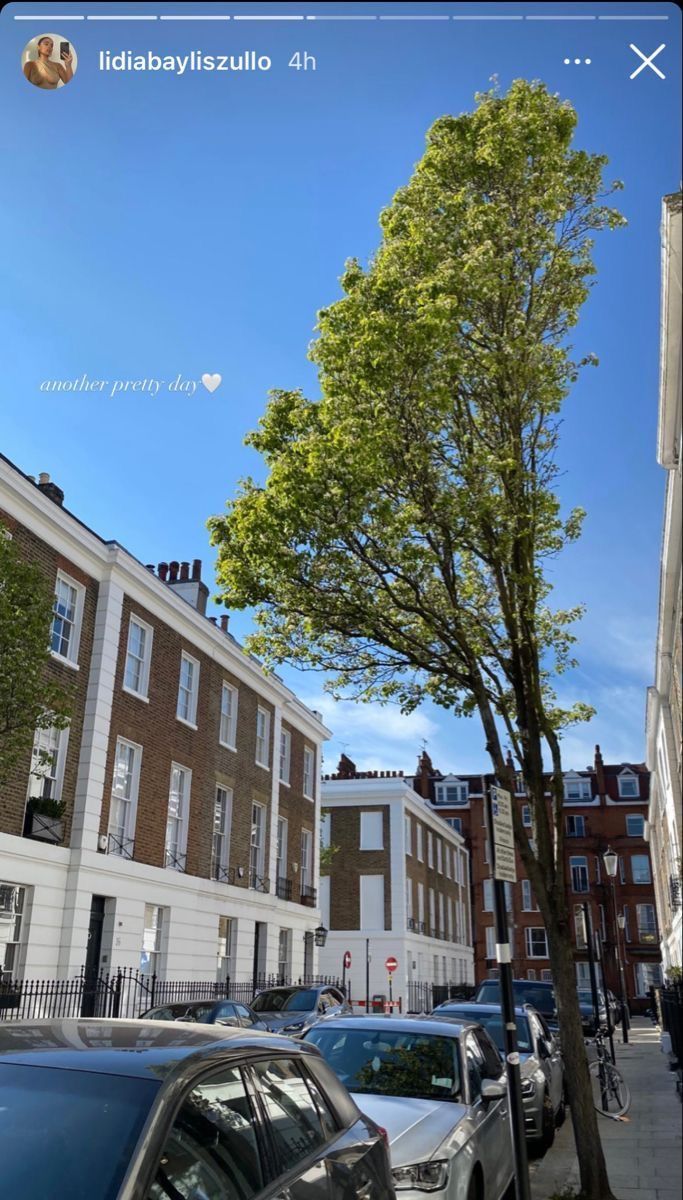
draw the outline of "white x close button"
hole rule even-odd
[[[653,61],[665,48],[666,44],[662,43],[656,50],[649,55],[644,54],[635,44],[631,43],[629,48],[642,59],[641,63],[632,73],[629,77],[632,81],[648,66],[661,80],[665,80],[665,74],[655,65]]]

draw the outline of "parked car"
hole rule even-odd
[[[258,993],[252,1002],[252,1010],[269,1030],[300,1038],[314,1024],[323,1017],[351,1014],[352,1008],[341,991],[331,985],[314,987],[281,986],[267,989]]]
[[[0,1024],[0,1155],[3,1194],[29,1200],[60,1196],[73,1200],[233,1200],[358,1200],[395,1200],[385,1136],[359,1109],[314,1048],[269,1034],[217,1026],[212,1029],[146,1021],[75,1019]]]
[[[613,1031],[620,1016],[620,1004],[609,990],[606,999],[603,990],[598,990],[598,1006],[599,1026],[608,1028]],[[591,988],[580,988],[578,992],[579,1005],[581,1013],[583,1030],[586,1036],[592,1036],[597,1033],[592,993]]]
[[[564,1085],[564,1066],[558,1044],[541,1015],[526,1004],[515,1009],[526,1137],[528,1142],[545,1151],[553,1144],[556,1129],[565,1119]],[[492,1005],[446,1002],[433,1011],[435,1016],[448,1016],[459,1021],[475,1021],[481,1024],[495,1044],[503,1060],[505,1055],[504,1026],[500,1005]]]
[[[516,1005],[529,1004],[542,1015],[553,1033],[557,1033],[559,1027],[556,1000],[553,984],[549,982],[521,979],[514,979],[513,984],[513,992]],[[497,979],[482,981],[474,997],[474,1003],[494,1004],[500,1006],[500,985]]]
[[[321,1021],[305,1034],[305,1044],[315,1044],[363,1111],[388,1132],[394,1185],[401,1200],[423,1200],[427,1192],[432,1200],[500,1200],[511,1185],[514,1172],[506,1083],[498,1050],[481,1025],[437,1017],[350,1016]]]
[[[226,999],[217,1000],[201,1000],[174,1002],[149,1009],[143,1013],[141,1019],[150,1020],[197,1022],[205,1024],[216,1024],[241,1027],[247,1029],[266,1030],[267,1026],[247,1005]]]

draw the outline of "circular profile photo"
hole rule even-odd
[[[25,78],[36,87],[45,90],[55,90],[63,87],[71,81],[77,69],[77,56],[71,42],[60,34],[46,33],[31,39],[22,52],[22,67]]]

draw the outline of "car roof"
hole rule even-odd
[[[241,1061],[247,1056],[261,1052],[286,1051],[289,1055],[306,1048],[276,1034],[219,1026],[194,1023],[94,1018],[75,1018],[61,1020],[13,1021],[0,1024],[0,1092],[3,1065],[25,1065],[150,1078],[158,1081],[165,1075],[215,1054],[230,1055]]]
[[[554,983],[547,981],[536,980],[530,979],[512,979],[513,986],[518,985],[526,987],[549,989],[554,989]],[[482,981],[477,990],[480,990],[483,986],[494,985],[500,988],[500,980],[496,979],[488,979]]]
[[[227,997],[219,997],[217,998],[208,998],[204,1000],[171,1001],[166,1003],[156,1004],[146,1011],[148,1012],[157,1011],[162,1009],[179,1010],[185,1010],[202,1007],[213,1007],[216,1005],[226,1003],[236,1003]],[[147,1014],[142,1014],[143,1018]]]
[[[445,1015],[415,1016],[398,1017],[387,1015],[366,1016],[359,1014],[350,1014],[345,1016],[329,1017],[312,1028],[308,1033],[312,1033],[317,1030],[362,1028],[370,1032],[392,1030],[403,1033],[414,1033],[418,1026],[421,1032],[453,1036],[457,1038],[465,1029],[477,1027],[477,1023],[470,1021],[457,1021]]]
[[[445,1013],[450,1009],[473,1009],[484,1014],[495,1014],[500,1015],[501,1011],[501,1004],[478,1003],[474,1001],[446,1001],[434,1012],[442,1011]],[[530,1011],[534,1012],[533,1006],[527,1004],[515,1006],[514,1011],[516,1015],[527,1015]]]

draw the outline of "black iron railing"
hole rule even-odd
[[[167,848],[165,852],[165,867],[175,870],[182,873],[186,872],[186,864],[187,858],[186,853],[175,853]]]
[[[255,992],[275,986],[313,986],[330,985],[343,990],[338,977],[305,975],[293,979],[274,975],[261,975],[242,981],[232,979],[201,981],[170,981],[130,968],[124,968],[109,974],[87,975],[84,970],[76,978],[61,980],[21,980],[6,978],[0,981],[0,1021],[90,1017],[137,1019],[150,1008],[183,1001],[229,998],[247,1003],[253,999]]]
[[[228,867],[214,861],[211,866],[211,878],[215,881],[226,883],[231,885],[235,883],[236,874],[234,867]]]
[[[407,1011],[413,1013],[425,1012],[429,1013],[438,1005],[450,999],[454,999],[466,1001],[472,998],[476,990],[475,985],[471,984],[450,982],[445,984],[425,983],[414,981],[407,984],[408,1000]]]
[[[250,873],[250,888],[263,893],[270,893],[270,879],[255,872]]]
[[[282,900],[291,901],[292,897],[292,880],[285,877],[278,876],[276,880],[276,897]]]
[[[675,911],[681,906],[681,880],[680,876],[671,875],[669,878],[669,883],[670,901],[672,910]]]
[[[134,855],[134,848],[135,844],[134,839],[124,837],[120,838],[113,833],[109,833],[107,840],[107,853],[119,856],[132,861]]]
[[[301,897],[300,895],[301,904],[311,907],[315,907],[317,900],[317,890],[309,885],[302,885],[301,888]]]

